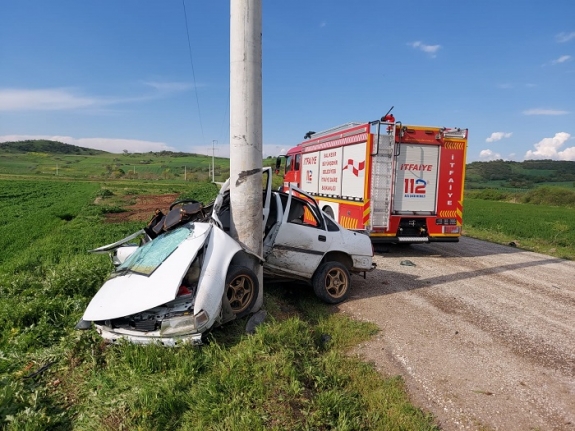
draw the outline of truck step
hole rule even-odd
[[[396,239],[400,242],[416,242],[425,243],[429,242],[429,239],[426,237],[399,237]]]

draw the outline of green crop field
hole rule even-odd
[[[575,259],[575,208],[567,207],[505,202],[467,198],[464,202],[464,231],[466,235],[504,244],[513,242],[522,248],[570,259]]]
[[[116,181],[44,180],[36,178],[0,180],[0,397],[0,428],[8,430],[167,430],[218,429],[223,430],[318,429],[436,430],[433,419],[411,405],[399,378],[382,378],[371,365],[350,359],[344,352],[378,332],[372,324],[353,321],[342,315],[333,314],[306,289],[292,287],[298,293],[286,295],[286,286],[267,286],[263,303],[270,316],[252,337],[244,333],[245,320],[234,322],[212,332],[203,348],[187,346],[168,348],[157,346],[105,345],[94,331],[75,331],[74,327],[91,298],[112,269],[108,256],[87,254],[86,250],[117,240],[141,227],[140,223],[104,223],[104,215],[123,202],[121,197],[181,191],[188,197],[204,200],[214,194],[214,186],[208,183]]]
[[[208,179],[212,162],[211,157],[191,154],[179,155],[155,153],[148,154],[144,153],[116,154],[106,153],[91,155],[43,153],[37,152],[26,153],[3,153],[0,159],[0,175],[25,175],[45,179],[57,177],[91,179],[114,178],[123,178],[145,180],[168,179],[176,179],[192,181],[203,181]],[[229,159],[215,158],[215,177],[217,181],[224,181],[229,173]]]

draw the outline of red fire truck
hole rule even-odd
[[[379,120],[363,123],[348,123],[319,133],[308,132],[304,141],[287,152],[283,188],[287,189],[292,184],[313,195],[324,212],[349,229],[366,230],[374,243],[417,243],[437,241],[457,242],[461,234],[465,167],[468,129],[404,125],[388,113]]]

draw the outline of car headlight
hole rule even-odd
[[[160,331],[160,336],[166,336],[183,335],[197,332],[197,329],[194,316],[190,315],[184,315],[162,320]]]
[[[209,321],[209,316],[207,312],[203,310],[199,311],[194,317],[195,323],[195,325],[198,330],[204,327]]]
[[[168,318],[163,320],[160,329],[160,336],[175,336],[201,332],[209,321],[209,317],[208,313],[202,310],[194,316],[190,314]]]

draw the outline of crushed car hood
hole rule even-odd
[[[191,263],[205,242],[212,228],[209,223],[191,223],[159,237],[142,247],[122,264],[112,276],[100,289],[93,298],[86,309],[82,319],[88,321],[99,321],[123,317],[144,311],[171,301],[175,298],[182,281]],[[162,240],[167,247],[162,247],[167,256],[155,256],[151,244]]]

